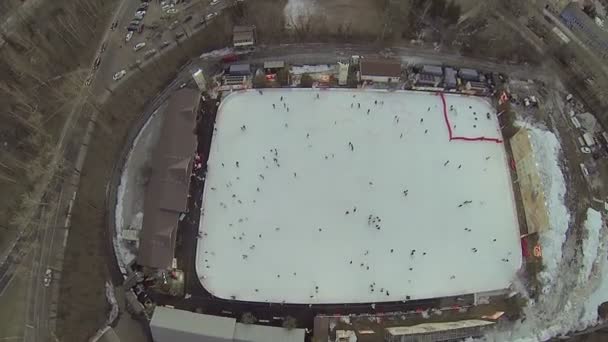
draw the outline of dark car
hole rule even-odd
[[[192,15],[188,15],[188,16],[184,18],[183,22],[186,23],[192,20],[193,18],[193,16]]]
[[[176,38],[177,39],[183,38],[182,37],[186,34],[183,32],[178,32],[178,34],[177,32],[175,36]]]
[[[111,26],[111,29],[112,31],[115,30],[118,24],[118,22],[116,21],[114,21]]]
[[[168,41],[163,41],[165,42],[162,42],[159,48],[162,49],[166,48],[167,47],[172,43]]]

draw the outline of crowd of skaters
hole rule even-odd
[[[264,167],[268,168],[272,166],[279,168],[281,167],[278,148],[270,148],[267,155],[263,155],[261,159],[267,162],[273,161]],[[280,96],[278,103],[272,103],[272,110],[283,110],[289,113],[290,107],[286,96]],[[373,229],[380,231],[382,227],[380,217],[373,214],[369,214],[368,219],[368,226]],[[389,289],[382,287],[378,288],[375,281],[369,284],[369,291],[373,293],[377,290],[387,296],[390,296]],[[384,101],[375,99],[365,110],[366,115],[372,114],[375,107],[384,105]],[[417,257],[423,257],[427,255],[426,251],[418,252],[414,249],[409,250],[409,257],[410,261]],[[249,255],[255,251],[256,244],[249,244],[248,252],[241,255],[242,262],[247,262]],[[352,96],[354,100],[350,105],[350,109],[361,109],[361,102],[355,102],[356,94]],[[202,162],[198,153],[195,159],[195,170],[202,168]],[[362,271],[369,271],[371,266],[365,262],[360,262],[359,265]],[[233,240],[243,240],[246,236],[246,232],[242,232],[233,236]],[[473,204],[473,200],[466,200],[456,205],[460,208]],[[348,151],[355,152],[355,146],[351,140],[346,143]],[[355,214],[358,208],[356,206],[345,211],[345,215]],[[314,294],[309,295],[312,300],[320,289],[319,285],[314,285]],[[407,198],[409,194],[409,188],[402,190],[403,197]],[[399,124],[399,115],[394,115],[393,120],[395,125]],[[370,250],[363,250],[361,256],[366,257],[370,254]],[[239,129],[245,134],[247,130],[247,126],[243,124]],[[450,280],[456,279],[456,275],[450,274],[445,277]],[[314,94],[313,100],[321,100],[318,92]],[[332,153],[324,156],[325,160],[336,156]],[[261,173],[257,175],[261,181],[265,180],[265,175]],[[478,253],[478,247],[471,247],[471,253]],[[203,238],[208,234],[199,232],[198,238]],[[209,259],[205,259],[206,268],[210,268],[210,264]],[[236,168],[240,168],[240,162],[235,160],[234,164]],[[405,301],[411,299],[410,295],[405,295],[402,300]],[[419,121],[420,125],[424,126],[424,119],[422,116]],[[254,234],[260,239],[264,238],[262,233]],[[388,253],[395,254],[395,248],[390,248]],[[449,166],[450,160],[448,160],[442,165],[445,167]],[[464,227],[465,232],[473,232],[470,228]],[[224,208],[228,208],[227,204],[223,203],[219,204]],[[292,272],[290,276],[296,277],[298,272]],[[430,130],[423,126],[425,135]],[[293,171],[293,177],[297,179],[297,172]],[[239,222],[247,221],[247,218],[240,218]],[[502,262],[508,262],[509,258],[502,258]],[[349,259],[348,264],[353,266],[353,260]],[[457,169],[461,169],[464,164],[458,164]],[[275,227],[275,232],[279,232],[281,227]],[[323,232],[323,228],[318,226],[318,232]],[[455,111],[453,105],[450,105],[450,111]],[[306,139],[310,139],[310,133],[306,133]],[[225,187],[230,188],[232,184],[228,182]],[[232,198],[235,199],[239,196],[233,193]],[[264,96],[264,91],[259,91],[260,96]],[[260,187],[256,187],[256,192],[261,192]],[[281,279],[281,274],[276,274],[277,279]],[[373,181],[368,181],[369,185],[373,187]],[[217,190],[214,186],[209,188],[213,191]],[[413,267],[409,265],[408,270],[413,271]],[[254,292],[258,292],[261,290],[255,287]],[[431,107],[427,107],[427,112],[431,112]],[[242,204],[242,201],[238,198],[237,203]],[[490,114],[487,112],[487,119],[490,119]],[[285,128],[289,127],[287,123],[284,123]],[[217,128],[214,128],[214,134],[217,133]],[[222,168],[227,166],[223,163],[221,163]],[[401,133],[399,138],[403,138],[403,133]],[[198,180],[205,180],[203,176]],[[496,242],[496,237],[491,241]],[[312,284],[318,284],[314,280]],[[490,157],[484,159],[488,161]],[[205,251],[206,255],[210,251]],[[253,203],[257,202],[253,199]]]

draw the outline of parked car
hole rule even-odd
[[[45,287],[49,287],[51,283],[52,279],[52,270],[49,268],[47,268],[45,272],[44,279],[44,285]]]
[[[139,10],[135,12],[135,15],[145,16],[146,12],[146,10]]]
[[[101,61],[101,57],[100,56],[96,57],[96,58],[94,62],[94,66],[93,67],[95,71],[99,66]]]
[[[185,34],[183,31],[181,32],[176,33],[175,37],[177,38],[175,39],[179,39],[182,38]]]
[[[133,31],[128,31],[126,36],[125,39],[126,42],[129,42],[133,36]]]
[[[136,44],[133,49],[134,51],[138,51],[145,47],[146,45],[146,43],[145,42],[141,42],[137,44]]]
[[[166,41],[162,42],[159,48],[162,49],[163,49],[169,46],[172,43],[169,41]]]
[[[143,20],[145,14],[137,13],[134,15],[134,19],[142,21],[140,20]]]
[[[212,0],[210,4],[213,5],[215,5],[219,3],[219,0]]]
[[[101,46],[101,50],[102,54],[106,49],[107,47],[107,42],[103,42]]]
[[[177,13],[177,9],[173,8],[171,8],[167,10],[166,13],[171,14],[175,14]]]
[[[186,23],[192,20],[193,16],[192,15],[188,15],[188,16],[184,18],[183,22]]]
[[[112,31],[115,30],[118,24],[117,20],[116,22],[115,20],[111,25],[111,29]]]
[[[113,80],[116,81],[120,80],[121,79],[126,75],[126,71],[124,69],[117,72],[113,75]]]
[[[85,86],[89,86],[91,84],[93,76],[93,74],[91,74],[86,78],[85,82]]]
[[[211,13],[207,14],[206,19],[208,21],[212,19],[216,16],[217,16],[217,13],[213,12],[215,13]]]

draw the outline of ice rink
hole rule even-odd
[[[521,253],[515,208],[504,146],[499,129],[495,111],[484,98],[445,94],[445,114],[441,96],[426,92],[356,90],[266,89],[261,93],[255,90],[234,93],[225,98],[219,109],[208,163],[197,253],[197,273],[204,287],[214,296],[247,301],[301,303],[364,303],[440,297],[507,288],[521,264]],[[490,141],[466,141],[480,136]],[[450,140],[451,135],[466,140]]]

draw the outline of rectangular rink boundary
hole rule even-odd
[[[455,140],[467,141],[476,142],[487,142],[502,143],[503,141],[497,138],[490,138],[482,136],[478,137],[474,137],[454,136],[453,134],[452,127],[447,110],[447,102],[445,96],[443,92],[436,93],[440,96],[442,102],[443,112],[444,119],[447,127],[450,141]]]

